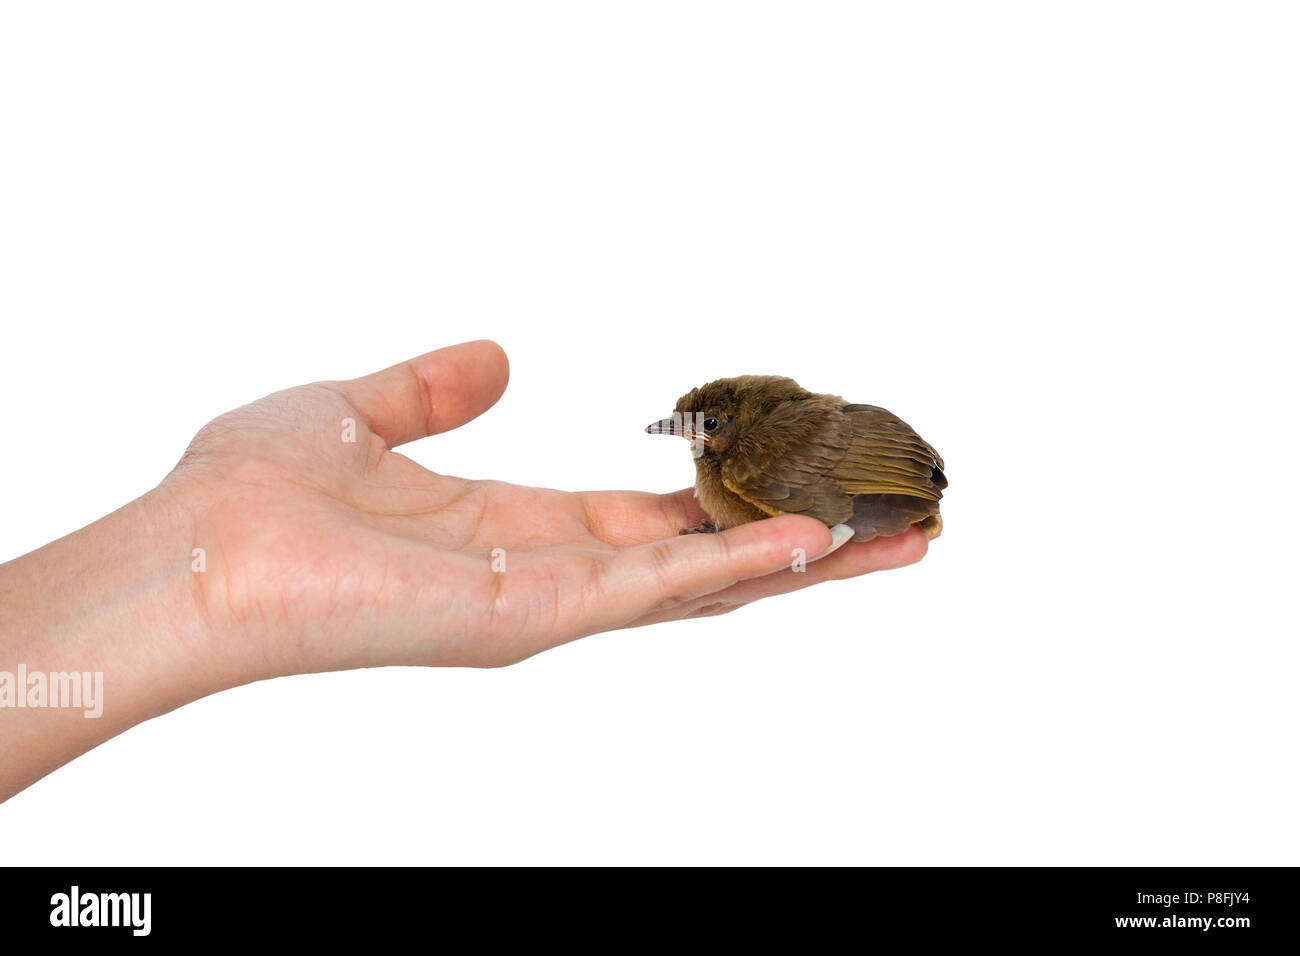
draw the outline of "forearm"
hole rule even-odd
[[[169,505],[165,491],[154,491],[91,525],[0,567],[0,800],[6,799],[57,767],[133,725],[215,690],[223,683],[204,653],[210,639],[196,596],[188,518],[182,509]]]

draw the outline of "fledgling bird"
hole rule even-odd
[[[717,531],[769,516],[792,513],[812,516],[830,526],[837,544],[899,534],[915,524],[932,539],[942,528],[939,505],[947,481],[941,456],[909,426],[882,407],[848,403],[838,396],[808,392],[790,378],[775,376],[742,376],[715,381],[694,389],[678,400],[673,416],[647,426],[646,432],[690,438],[696,466],[696,497],[711,520],[681,533]]]

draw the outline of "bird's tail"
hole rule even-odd
[[[878,536],[890,536],[902,533],[915,523],[931,538],[937,537],[942,527],[942,520],[939,513],[939,502],[909,495],[889,494],[859,494],[853,496],[853,515],[846,523],[855,530],[854,541],[866,541]]]

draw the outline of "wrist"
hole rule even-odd
[[[133,725],[238,681],[212,667],[210,650],[216,637],[197,603],[191,519],[172,492],[159,488],[96,522],[23,557],[0,566],[0,604],[6,611],[0,627],[0,682],[8,681],[8,696],[0,689],[0,800],[69,759]],[[69,680],[78,683],[78,693],[69,693]]]

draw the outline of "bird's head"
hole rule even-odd
[[[672,416],[647,426],[646,433],[675,435],[690,440],[694,457],[723,458],[744,439],[756,425],[779,407],[814,396],[789,378],[776,376],[742,376],[717,380],[692,390],[678,400]]]

